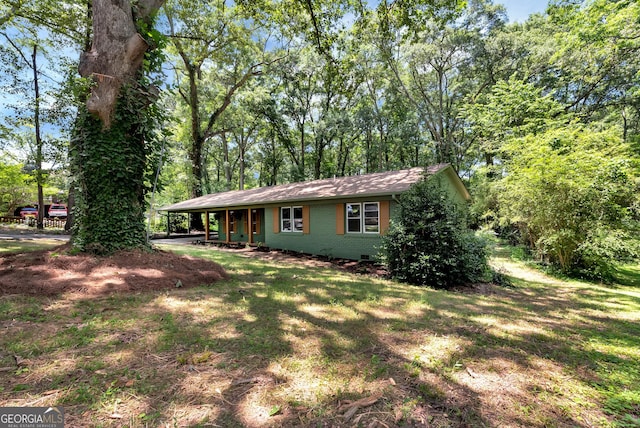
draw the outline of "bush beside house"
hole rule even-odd
[[[413,284],[431,286],[437,288],[450,288],[461,284],[477,282],[483,279],[488,271],[486,246],[483,240],[475,236],[468,226],[467,207],[455,202],[439,180],[421,180],[400,196],[398,214],[393,218],[388,232],[382,239],[381,252],[382,258],[394,279]]]

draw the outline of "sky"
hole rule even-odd
[[[508,16],[510,22],[524,22],[530,14],[537,13],[545,11],[549,0],[497,0],[493,3],[501,3],[506,7]]]

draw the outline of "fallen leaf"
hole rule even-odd
[[[245,384],[258,383],[264,383],[273,382],[273,379],[265,376],[255,376],[255,377],[243,379],[239,379],[232,382],[232,386],[236,386]]]

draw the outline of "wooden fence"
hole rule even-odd
[[[35,217],[22,218],[18,216],[0,216],[0,224],[22,224],[34,227],[37,225]],[[45,218],[43,223],[45,228],[54,228],[63,229],[66,223],[66,219],[54,218]]]

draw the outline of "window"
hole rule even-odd
[[[361,204],[357,203],[347,203],[347,233],[361,233]]]
[[[296,207],[281,207],[281,232],[303,232],[303,210],[301,206]]]
[[[364,203],[364,233],[379,233],[379,203]]]
[[[380,233],[380,216],[379,203],[375,202],[366,202],[364,203],[346,203],[347,219],[347,233]]]
[[[292,229],[296,232],[302,232],[303,230],[303,211],[302,207],[293,207],[293,213],[294,229]]]
[[[289,207],[282,207],[281,210],[281,231],[284,232],[291,232],[291,208]]]

